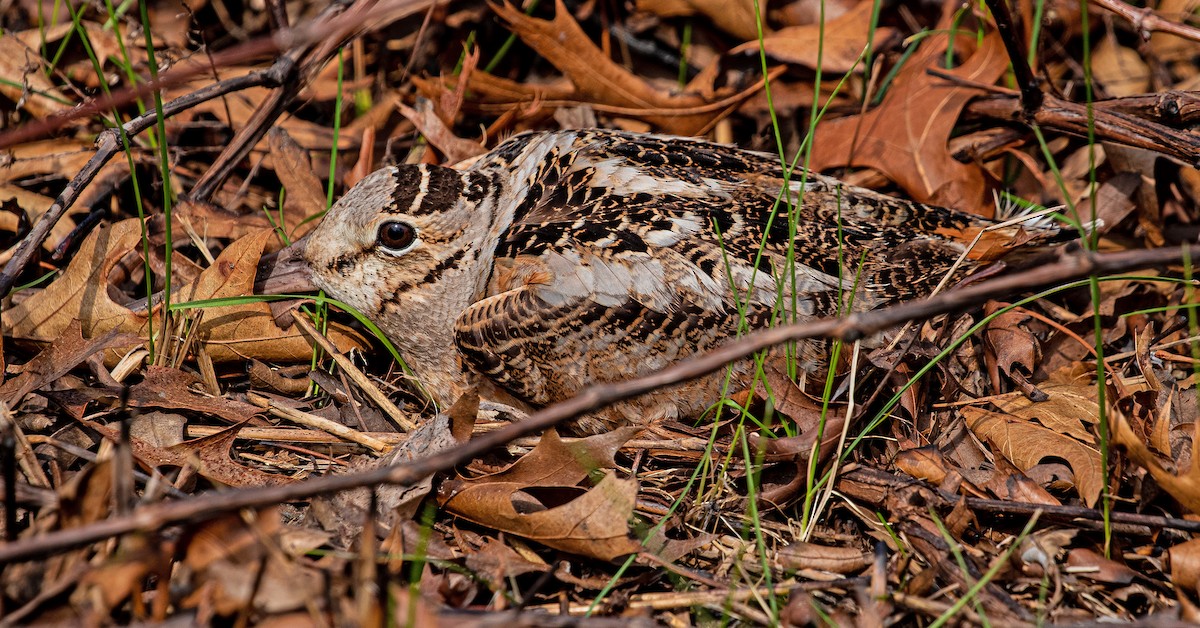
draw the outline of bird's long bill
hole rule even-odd
[[[282,294],[305,293],[317,291],[318,287],[313,283],[308,265],[304,261],[302,254],[307,240],[307,236],[283,249],[263,257],[259,265],[255,285],[255,294]]]

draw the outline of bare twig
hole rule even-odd
[[[1171,265],[1200,256],[1200,244],[1186,247],[1150,249],[1104,254],[1085,251],[1064,254],[1057,262],[941,294],[934,297],[843,317],[762,330],[709,352],[638,379],[594,385],[573,398],[535,413],[527,419],[474,439],[434,457],[392,467],[375,468],[358,473],[322,477],[288,485],[252,488],[200,495],[192,499],[141,507],[130,514],[71,529],[55,532],[0,546],[0,564],[31,559],[126,533],[157,530],[167,526],[207,520],[237,509],[304,499],[350,489],[381,484],[410,485],[434,473],[443,472],[523,436],[532,434],[608,405],[665,387],[698,378],[764,349],[787,342],[820,337],[852,341],[911,320],[967,309],[992,298],[1096,275]]]
[[[1131,6],[1119,0],[1091,0],[1091,3],[1114,13],[1128,21],[1134,28],[1143,40],[1148,40],[1153,32],[1163,32],[1200,42],[1200,29],[1164,18],[1150,8],[1140,8]]]

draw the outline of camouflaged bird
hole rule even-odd
[[[441,404],[451,403],[479,374],[519,400],[538,407],[568,398],[590,384],[644,375],[714,347],[738,334],[740,321],[748,328],[835,315],[842,299],[858,311],[927,295],[950,273],[956,281],[1015,248],[1043,244],[1061,235],[1055,226],[1008,227],[988,232],[959,268],[951,270],[975,236],[995,222],[974,215],[892,198],[813,173],[786,176],[777,157],[691,139],[597,130],[527,133],[510,139],[462,170],[421,164],[386,167],[366,177],[335,204],[301,247],[314,284],[369,316],[397,346],[419,379]],[[576,422],[574,432],[597,433],[618,424],[668,417],[696,417],[719,397],[722,374],[643,396]],[[802,366],[811,370],[827,362],[824,341],[801,345]],[[746,378],[749,362],[734,366],[735,381]]]

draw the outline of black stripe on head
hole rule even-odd
[[[327,268],[340,275],[347,276],[353,267],[369,254],[369,251],[354,251],[340,256],[339,256],[327,264]]]
[[[452,207],[460,201],[463,195],[463,180],[461,174],[453,169],[436,166],[426,166],[424,169],[427,174],[427,179],[425,192],[417,205],[410,208],[409,212],[414,215],[422,215],[436,213]]]
[[[432,268],[428,272],[419,283],[421,285],[436,282],[446,270],[458,264],[466,252],[466,249],[460,249],[452,255],[441,261]]]
[[[394,186],[392,195],[395,209],[401,212],[409,212],[414,201],[419,193],[423,175],[421,166],[413,165],[398,165],[394,177]]]

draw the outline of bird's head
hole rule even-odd
[[[485,175],[432,165],[402,165],[380,169],[363,179],[329,209],[319,226],[308,236],[302,254],[315,285],[378,321],[386,321],[390,311],[400,307],[419,307],[447,299],[464,307],[473,296],[459,293],[483,289],[480,281],[463,281],[464,272],[469,274],[482,256],[492,252],[482,250],[491,225],[489,178]]]

